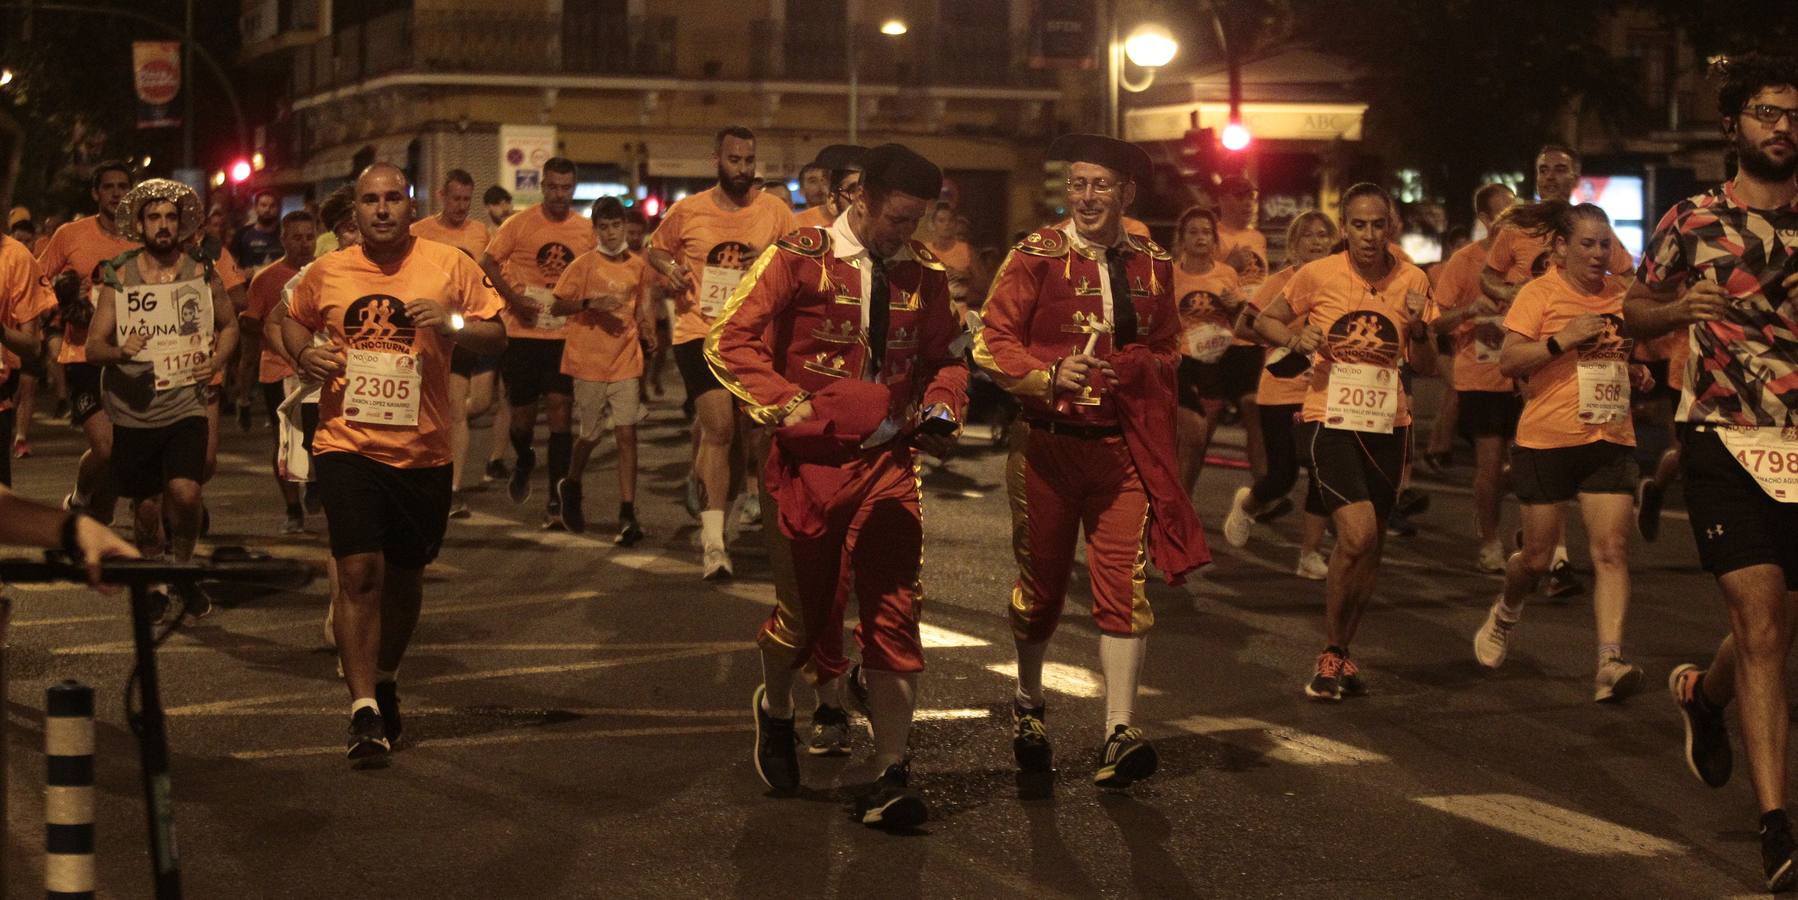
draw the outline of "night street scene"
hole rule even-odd
[[[1798,892],[1798,840],[1789,811],[1792,650],[1798,630],[1798,5],[1791,0],[663,0],[0,0],[0,805],[0,898],[1315,898],[1741,898]]]

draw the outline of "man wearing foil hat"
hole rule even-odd
[[[166,179],[149,179],[128,191],[114,216],[121,235],[142,245],[102,265],[100,289],[85,346],[87,362],[102,366],[100,398],[113,427],[112,474],[120,495],[131,501],[139,551],[151,558],[167,552],[177,563],[191,560],[201,527],[201,495],[208,437],[207,403],[211,380],[238,344],[235,310],[226,298],[222,280],[203,256],[182,250],[204,220],[198,196],[186,185]],[[198,593],[184,599],[185,612],[197,618],[210,611],[210,602]]]
[[[746,404],[756,423],[779,427],[764,478],[779,502],[779,526],[789,539],[796,582],[759,631],[765,683],[753,692],[757,771],[770,787],[787,792],[799,788],[792,690],[795,670],[820,684],[847,674],[847,689],[870,720],[879,778],[856,808],[865,825],[910,828],[929,816],[924,800],[910,790],[907,743],[922,660],[919,619],[922,534],[917,447],[940,457],[951,449],[964,407],[968,371],[950,347],[960,329],[951,312],[945,270],[923,244],[909,238],[941,190],[941,171],[903,145],[887,144],[867,152],[861,196],[829,226],[796,229],[758,257],[706,338],[706,358],[719,381]],[[860,664],[850,669],[840,647],[842,614],[852,588],[858,602]]]
[[[1010,613],[1018,658],[1018,681],[1014,701],[1014,755],[1024,772],[1050,772],[1053,758],[1044,723],[1042,672],[1047,646],[1059,620],[1074,559],[1075,541],[1083,526],[1106,693],[1105,736],[1094,781],[1102,787],[1121,788],[1151,775],[1159,765],[1156,752],[1131,723],[1152,612],[1145,591],[1145,562],[1151,559],[1172,583],[1207,560],[1189,501],[1171,476],[1174,370],[1180,326],[1172,295],[1171,255],[1147,239],[1126,233],[1122,217],[1150,172],[1147,155],[1132,144],[1096,135],[1067,135],[1052,143],[1050,156],[1067,163],[1068,222],[1031,232],[1013,248],[999,269],[982,312],[984,326],[974,340],[974,359],[996,383],[1018,397],[1024,410],[1013,437],[1007,474],[1019,575],[1011,594]]]

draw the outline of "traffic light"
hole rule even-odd
[[[230,165],[228,172],[230,180],[233,185],[240,184],[249,179],[253,171],[250,160],[239,158]]]
[[[1249,147],[1252,141],[1252,136],[1248,128],[1238,120],[1234,120],[1226,125],[1221,134],[1221,144],[1227,150],[1233,153],[1244,151]]]

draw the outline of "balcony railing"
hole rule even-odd
[[[1022,56],[1026,36],[999,28],[931,24],[913,27],[907,34],[895,37],[880,34],[873,25],[858,26],[856,40],[858,77],[864,82],[948,86],[1041,87],[1053,85],[1053,75],[1028,68]],[[846,35],[841,27],[816,25],[798,21],[757,20],[751,23],[751,46],[761,49],[751,60],[752,78],[810,81],[846,81]]]

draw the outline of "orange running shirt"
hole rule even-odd
[[[819,206],[809,207],[795,214],[794,228],[811,227],[827,227],[835,221],[825,206]]]
[[[1506,329],[1534,342],[1554,335],[1576,317],[1589,313],[1601,316],[1608,326],[1599,335],[1559,355],[1521,380],[1524,403],[1515,438],[1517,445],[1538,450],[1583,445],[1602,440],[1634,447],[1634,424],[1627,414],[1605,425],[1590,424],[1579,421],[1580,389],[1577,365],[1583,361],[1629,361],[1633,342],[1622,336],[1622,310],[1627,281],[1609,275],[1598,294],[1589,294],[1571,283],[1557,270],[1526,283],[1516,296],[1504,322]]]
[[[1222,263],[1239,247],[1247,247],[1251,252],[1253,259],[1248,268],[1240,273],[1242,284],[1246,287],[1255,288],[1265,281],[1268,273],[1268,248],[1266,236],[1254,228],[1242,229],[1233,229],[1219,222],[1217,226],[1217,239],[1214,249],[1214,257]]]
[[[1239,294],[1241,286],[1238,272],[1224,264],[1216,262],[1204,273],[1191,273],[1178,263],[1173,266],[1173,294],[1181,322],[1181,353],[1200,362],[1217,362],[1225,347],[1250,343],[1233,337],[1220,347],[1217,342],[1222,340],[1218,334],[1232,334],[1236,309],[1225,302],[1225,298]]]
[[[475,262],[454,247],[427,240],[415,240],[405,259],[385,270],[368,259],[360,245],[315,259],[292,293],[288,311],[292,320],[312,331],[322,331],[346,349],[399,355],[399,369],[418,373],[419,395],[416,425],[372,424],[347,420],[345,399],[349,378],[335,378],[322,387],[314,452],[348,451],[397,468],[422,468],[448,465],[452,462],[448,387],[452,341],[434,330],[418,331],[411,326],[403,304],[419,297],[436,300],[471,320],[495,318],[504,304]]]
[[[643,303],[649,278],[655,277],[648,269],[646,257],[628,250],[613,258],[596,249],[578,256],[554,287],[558,299],[590,299],[611,294],[623,295],[629,303],[616,311],[585,310],[569,317],[560,371],[582,381],[613,382],[641,377],[645,367],[639,339],[638,315]]]
[[[1455,348],[1451,386],[1458,391],[1508,392],[1515,391],[1515,381],[1499,372],[1497,360],[1503,339],[1502,324],[1479,328],[1469,320],[1457,328],[1452,335]],[[1480,275],[1486,264],[1487,250],[1476,241],[1461,248],[1439,267],[1442,274],[1433,297],[1439,310],[1454,310],[1473,304],[1484,296],[1480,284]]]
[[[92,290],[98,279],[101,264],[124,252],[141,246],[117,235],[107,233],[101,228],[99,216],[90,216],[59,227],[38,259],[40,271],[53,282],[63,271],[73,271],[81,278],[80,295],[92,302]],[[67,323],[57,361],[64,364],[86,362],[87,327]]]
[[[1257,389],[1256,402],[1258,406],[1299,405],[1304,402],[1310,379],[1309,371],[1287,378],[1281,378],[1271,373],[1264,366],[1261,370]],[[1248,302],[1257,310],[1263,309],[1282,293],[1298,270],[1290,266],[1272,274]],[[1268,355],[1272,353],[1273,348],[1267,348]]]
[[[282,257],[266,266],[251,280],[248,292],[248,305],[243,314],[246,318],[256,321],[259,327],[266,324],[274,308],[281,300],[283,287],[300,271]],[[277,382],[295,373],[265,340],[260,352],[258,382],[263,383]]]
[[[926,244],[927,248],[952,272],[965,276],[971,272],[973,263],[973,256],[971,247],[964,241],[956,240],[947,250],[940,250],[932,244]]]
[[[543,308],[548,310],[547,294],[575,258],[597,246],[592,223],[586,216],[571,212],[562,222],[550,222],[539,204],[514,214],[501,225],[483,252],[499,263],[509,283],[521,293],[532,291],[543,292]],[[550,330],[524,325],[508,307],[502,317],[510,337],[560,340],[565,336],[562,329]]]
[[[485,224],[475,220],[472,216],[466,218],[460,228],[453,229],[443,223],[440,216],[434,215],[415,221],[411,226],[411,233],[415,236],[448,244],[461,250],[477,261],[485,251],[491,240],[491,231]]]
[[[8,327],[23,327],[57,307],[48,279],[44,277],[27,246],[7,236],[0,236],[0,323]],[[0,347],[0,383],[4,383],[22,361],[9,350]],[[0,412],[12,408],[15,399],[10,397],[0,401]]]
[[[1404,333],[1412,317],[1406,300],[1409,292],[1429,297],[1429,279],[1416,265],[1395,259],[1384,279],[1372,284],[1362,278],[1344,251],[1306,265],[1291,279],[1284,292],[1295,317],[1294,326],[1316,325],[1325,336],[1315,351],[1302,416],[1306,422],[1321,422],[1325,420],[1326,396],[1333,361],[1361,363],[1396,369],[1406,356]],[[1409,394],[1400,389],[1394,427],[1410,425]],[[1422,317],[1425,322],[1434,317],[1434,306],[1426,301]]]
[[[1502,274],[1506,284],[1520,285],[1548,272],[1552,262],[1552,237],[1537,237],[1509,225],[1500,229],[1487,258],[1487,267]],[[1633,262],[1622,242],[1612,231],[1613,249],[1606,268],[1614,275],[1633,272]]]
[[[767,193],[757,193],[743,209],[725,210],[718,205],[719,188],[714,187],[673,203],[649,242],[651,247],[671,255],[676,262],[685,265],[691,276],[693,288],[676,296],[672,340],[676,344],[705,338],[737,282],[767,247],[795,228],[794,217],[789,207]]]

